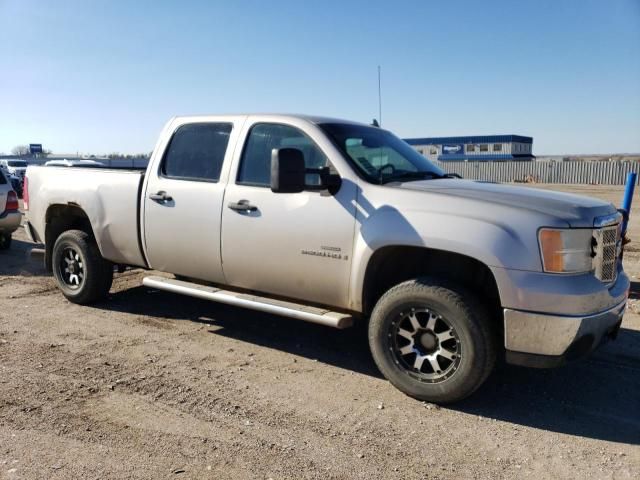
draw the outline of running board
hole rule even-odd
[[[230,291],[188,282],[157,276],[151,276],[143,278],[143,285],[149,287],[202,299],[260,311],[341,329],[352,326],[354,320],[350,315],[315,307],[242,293]]]

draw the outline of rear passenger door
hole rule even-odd
[[[203,121],[177,124],[160,159],[152,158],[153,166],[147,173],[146,187],[143,198],[144,204],[144,239],[147,258],[151,267],[163,271],[212,282],[224,282],[221,265],[220,250],[220,219],[228,166],[239,127],[240,117],[232,117],[209,122]]]

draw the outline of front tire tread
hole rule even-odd
[[[439,279],[425,277],[406,281],[392,288],[383,295],[374,307],[369,324],[369,343],[374,360],[381,372],[396,388],[417,399],[442,404],[456,402],[470,395],[481,386],[493,370],[497,354],[497,337],[494,326],[486,308],[473,294],[462,287]],[[454,326],[460,334],[461,329],[466,330],[468,355],[472,357],[451,377],[440,383],[424,383],[410,377],[394,362],[387,343],[389,317],[399,310],[402,304],[413,304],[422,302],[431,307],[437,305],[447,310],[459,319]]]

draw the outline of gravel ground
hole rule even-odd
[[[502,365],[473,397],[457,405],[442,408],[407,398],[379,376],[368,351],[363,327],[342,331],[141,288],[142,270],[117,275],[109,300],[90,308],[67,303],[38,263],[26,257],[31,245],[20,228],[11,251],[0,255],[0,479],[145,478],[303,479],[308,478],[492,478],[599,478],[640,478],[640,320],[635,291],[619,337],[587,359],[557,370],[532,370]],[[621,188],[555,186],[549,188],[580,192],[619,202]],[[624,265],[634,278],[640,274],[640,243],[631,243]],[[631,224],[631,234],[640,237],[640,210]]]

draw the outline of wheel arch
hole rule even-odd
[[[67,230],[80,230],[85,232],[95,238],[94,232],[89,218],[85,211],[79,205],[70,203],[68,204],[56,204],[50,205],[47,209],[45,217],[45,264],[47,271],[52,272],[52,257],[53,247],[58,237]]]
[[[481,301],[487,305],[493,316],[502,317],[500,296],[496,280],[490,268],[484,263],[472,257],[460,253],[423,247],[395,245],[378,248],[370,257],[365,270],[361,293],[362,311],[365,316],[369,315],[376,303],[384,293],[394,286],[411,279],[426,276],[431,276],[458,284],[478,293]]]

